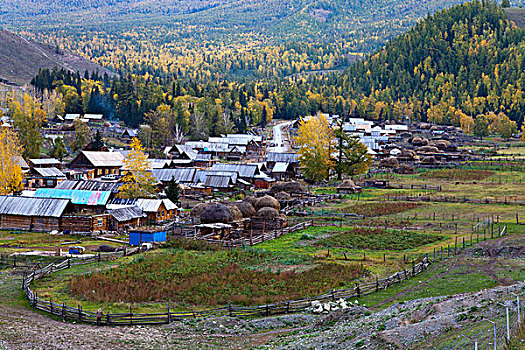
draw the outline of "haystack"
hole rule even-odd
[[[421,123],[419,127],[421,128],[419,129],[426,130],[431,128],[431,124],[425,123]]]
[[[271,220],[275,218],[280,217],[279,211],[276,210],[276,209],[269,207],[265,207],[258,210],[256,216],[263,219],[267,220]]]
[[[210,223],[228,223],[233,221],[234,217],[232,213],[228,207],[223,204],[218,203],[210,205],[204,210],[200,216],[201,223],[207,224]]]
[[[444,151],[448,149],[450,147],[451,143],[448,141],[443,139],[435,142],[435,147],[436,147],[440,150]]]
[[[356,187],[356,186],[353,180],[349,179],[345,180],[338,186],[338,188],[345,189],[355,189]]]
[[[303,193],[307,192],[307,191],[306,187],[302,184],[298,182],[294,181],[285,182],[279,181],[274,184],[270,189],[270,193],[274,194],[280,192],[285,192],[290,194],[295,193]]]
[[[408,160],[414,160],[418,158],[417,154],[413,150],[403,149],[399,155],[398,158]]]
[[[279,201],[287,201],[292,199],[292,197],[287,192],[281,191],[283,192],[279,192],[275,194],[274,193],[274,197]]]
[[[413,138],[412,141],[411,141],[414,146],[423,146],[428,145],[429,141],[425,138],[424,138],[417,136]]]
[[[207,207],[211,205],[211,203],[200,203],[196,205],[195,205],[191,211],[191,213],[190,213],[192,217],[200,217],[202,213],[206,210]]]
[[[414,168],[414,167],[408,165],[403,163],[404,164],[401,164],[398,170],[398,173],[401,174],[415,174],[416,172]]]
[[[278,200],[271,196],[267,195],[265,196],[257,199],[257,201],[255,205],[255,209],[259,212],[259,209],[267,207],[276,209],[278,212],[280,209],[280,205],[278,201]]]
[[[396,168],[396,170],[399,166],[399,162],[396,158],[390,157],[388,158],[382,159],[380,162],[379,167],[392,168]]]
[[[421,163],[424,164],[433,165],[438,163],[435,157],[433,156],[427,156],[422,158]]]
[[[243,215],[242,213],[236,205],[235,203],[229,202],[230,203],[225,203],[225,204],[228,208],[230,211],[233,217],[233,221],[238,221],[243,219]]]
[[[248,201],[244,200],[245,201],[235,203],[235,205],[242,214],[243,217],[246,218],[252,217],[256,215],[256,211],[252,204]]]
[[[248,202],[249,203],[254,207],[255,207],[255,204],[257,200],[257,198],[253,196],[246,196],[243,200],[244,202]]]
[[[436,147],[432,146],[424,146],[417,149],[421,152],[426,153],[438,153],[439,151],[440,150]]]

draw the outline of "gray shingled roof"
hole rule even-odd
[[[56,178],[66,178],[66,175],[61,171],[55,167],[50,167],[52,168],[34,168],[33,170],[41,176],[43,177]]]
[[[70,201],[66,199],[37,198],[27,197],[0,196],[0,214],[9,215],[31,216],[46,217],[61,217]]]
[[[112,215],[118,222],[122,222],[138,218],[144,217],[146,216],[141,209],[137,206],[131,206],[133,207],[128,207],[110,210],[108,211],[110,215]]]
[[[253,178],[260,173],[257,165],[251,164],[226,163],[225,163],[217,163],[212,166],[211,171],[218,171],[237,172],[241,178]]]
[[[299,162],[298,161],[298,154],[294,153],[278,153],[272,152],[267,154],[266,161],[269,162],[291,163]]]
[[[82,151],[82,153],[89,161],[93,166],[98,167],[120,167],[124,165],[123,161],[124,157],[120,152],[114,152],[92,151]]]
[[[152,171],[157,180],[163,182],[171,181],[172,177],[173,178],[180,183],[188,183],[193,182],[196,171],[196,168],[176,168],[174,169],[153,169]]]

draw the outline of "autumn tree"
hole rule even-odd
[[[10,108],[11,118],[13,119],[13,123],[18,132],[22,149],[24,150],[23,155],[28,158],[38,158],[40,155],[40,149],[42,142],[42,138],[39,129],[46,119],[46,115],[45,111],[35,104],[34,100],[27,94],[24,94],[21,102],[16,100],[12,102]]]
[[[310,180],[315,181],[319,181],[328,178],[331,170],[335,167],[331,156],[334,149],[334,143],[333,132],[325,116],[321,114],[316,116],[312,117],[307,120],[301,119],[297,136],[294,141],[300,148],[298,152],[299,156],[299,160],[305,177]]]
[[[6,128],[2,128],[0,131],[0,194],[5,195],[9,195],[21,191],[23,188],[22,179],[23,181],[23,173],[19,162],[22,155],[22,146],[21,146],[16,133]]]
[[[72,142],[71,147],[72,151],[75,152],[82,150],[85,145],[90,141],[91,136],[91,132],[89,127],[80,119],[76,119],[74,122],[75,132],[75,138]]]
[[[342,127],[342,122],[334,131],[337,142],[336,148],[337,150],[337,158],[335,168],[337,174],[338,180],[342,180],[342,175],[344,174],[352,176],[367,172],[372,163],[373,159],[368,153],[368,148],[362,143],[358,137],[347,134]]]
[[[63,160],[65,156],[67,156],[68,153],[64,142],[62,137],[57,137],[54,142],[53,148],[51,152],[51,156],[61,161]]]
[[[486,116],[481,114],[481,115],[476,116],[474,123],[473,130],[473,134],[481,138],[489,135],[489,125],[490,123]]]
[[[148,157],[144,151],[145,149],[137,138],[133,138],[130,145],[131,149],[123,160],[126,173],[122,180],[124,183],[121,187],[118,196],[121,198],[150,198],[155,196],[157,192],[157,188],[155,186],[156,180],[151,170],[151,166],[148,161]]]

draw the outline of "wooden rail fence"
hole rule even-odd
[[[220,316],[240,317],[255,316],[266,316],[298,312],[304,311],[312,306],[313,301],[325,302],[358,297],[385,289],[394,284],[415,276],[430,267],[431,261],[426,255],[419,263],[413,263],[412,267],[395,273],[383,279],[377,279],[373,282],[358,285],[353,288],[335,290],[333,289],[326,293],[310,298],[250,307],[234,307],[230,304],[226,307],[205,310],[182,312],[171,312],[169,303],[166,304],[166,312],[160,313],[133,313],[132,307],[127,313],[100,313],[83,310],[81,305],[74,307],[40,298],[31,288],[31,283],[36,280],[47,275],[81,264],[88,264],[99,260],[95,258],[75,261],[75,259],[69,258],[59,263],[53,263],[25,275],[22,282],[22,288],[32,307],[39,310],[66,320],[82,322],[102,326],[121,326],[166,324],[177,320],[201,317]]]

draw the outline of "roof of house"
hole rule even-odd
[[[195,157],[195,161],[207,161],[212,159],[212,155],[210,154],[197,154],[196,159]]]
[[[237,172],[241,178],[253,178],[260,173],[258,165],[250,164],[228,163],[217,163],[212,166],[211,171],[220,171]]]
[[[26,197],[0,196],[0,214],[12,215],[31,216],[54,217],[61,217],[63,214],[70,200],[64,199],[38,198]]]
[[[118,193],[119,190],[123,183],[115,182],[107,182],[91,180],[66,180],[59,182],[55,189],[69,189],[95,191],[109,191],[113,193]]]
[[[229,185],[233,185],[233,184],[231,176],[225,175],[217,175],[211,174],[207,176],[206,175],[206,179],[204,183],[205,186],[215,188],[227,188],[231,186]]]
[[[273,173],[285,173],[287,170],[290,164],[288,163],[281,162],[277,162],[272,170]]]
[[[82,151],[82,153],[94,167],[121,167],[125,164],[123,163],[124,157],[121,152],[115,152],[93,151]]]
[[[150,165],[151,169],[160,169],[169,167],[171,165],[172,161],[168,159],[153,159],[149,158],[148,161]]]
[[[55,167],[52,167],[48,168],[34,168],[33,170],[38,174],[43,177],[58,178],[66,178],[66,175],[60,170]]]
[[[141,199],[136,199],[138,200],[134,203],[144,212],[157,212],[159,209],[161,204],[165,204],[164,205],[167,210],[172,210],[177,208],[177,206],[169,199]]]
[[[196,174],[194,179],[194,183],[206,183],[209,176],[226,176],[230,178],[233,184],[237,183],[238,177],[239,176],[238,172],[232,171],[223,171],[215,170],[211,169],[213,170],[198,170]]]
[[[282,153],[272,152],[267,154],[266,159],[267,162],[274,162],[289,163],[293,163],[298,162],[298,154],[294,153]]]
[[[118,222],[123,222],[134,219],[144,217],[146,216],[141,209],[137,206],[129,206],[131,207],[126,207],[110,210],[109,209],[109,214],[115,218]]]
[[[64,118],[66,120],[74,120],[81,117],[81,115],[79,114],[66,114]]]
[[[36,190],[35,197],[42,198],[51,198],[66,199],[70,199],[73,204],[86,205],[106,205],[112,192],[106,191],[91,191],[79,190],[57,189],[42,188]]]
[[[101,114],[85,114],[84,117],[84,119],[95,120],[101,120],[103,119],[103,115]]]
[[[30,163],[31,163],[34,165],[59,165],[60,163],[60,161],[54,158],[41,158],[39,159],[29,159]]]
[[[30,168],[26,161],[25,161],[23,157],[19,156],[17,156],[16,155],[15,160],[22,169],[28,169]]]
[[[152,171],[157,180],[163,182],[171,181],[172,177],[176,181],[180,183],[187,183],[193,181],[197,170],[194,168],[176,168],[174,169],[153,169]]]
[[[181,155],[185,154],[188,158],[192,160],[196,158],[198,153],[191,147],[188,145],[175,145],[171,150],[172,153],[175,149]]]
[[[138,134],[139,133],[135,130],[131,129],[127,129],[125,130],[124,130],[123,134],[127,134],[126,133],[131,137],[136,137]]]

